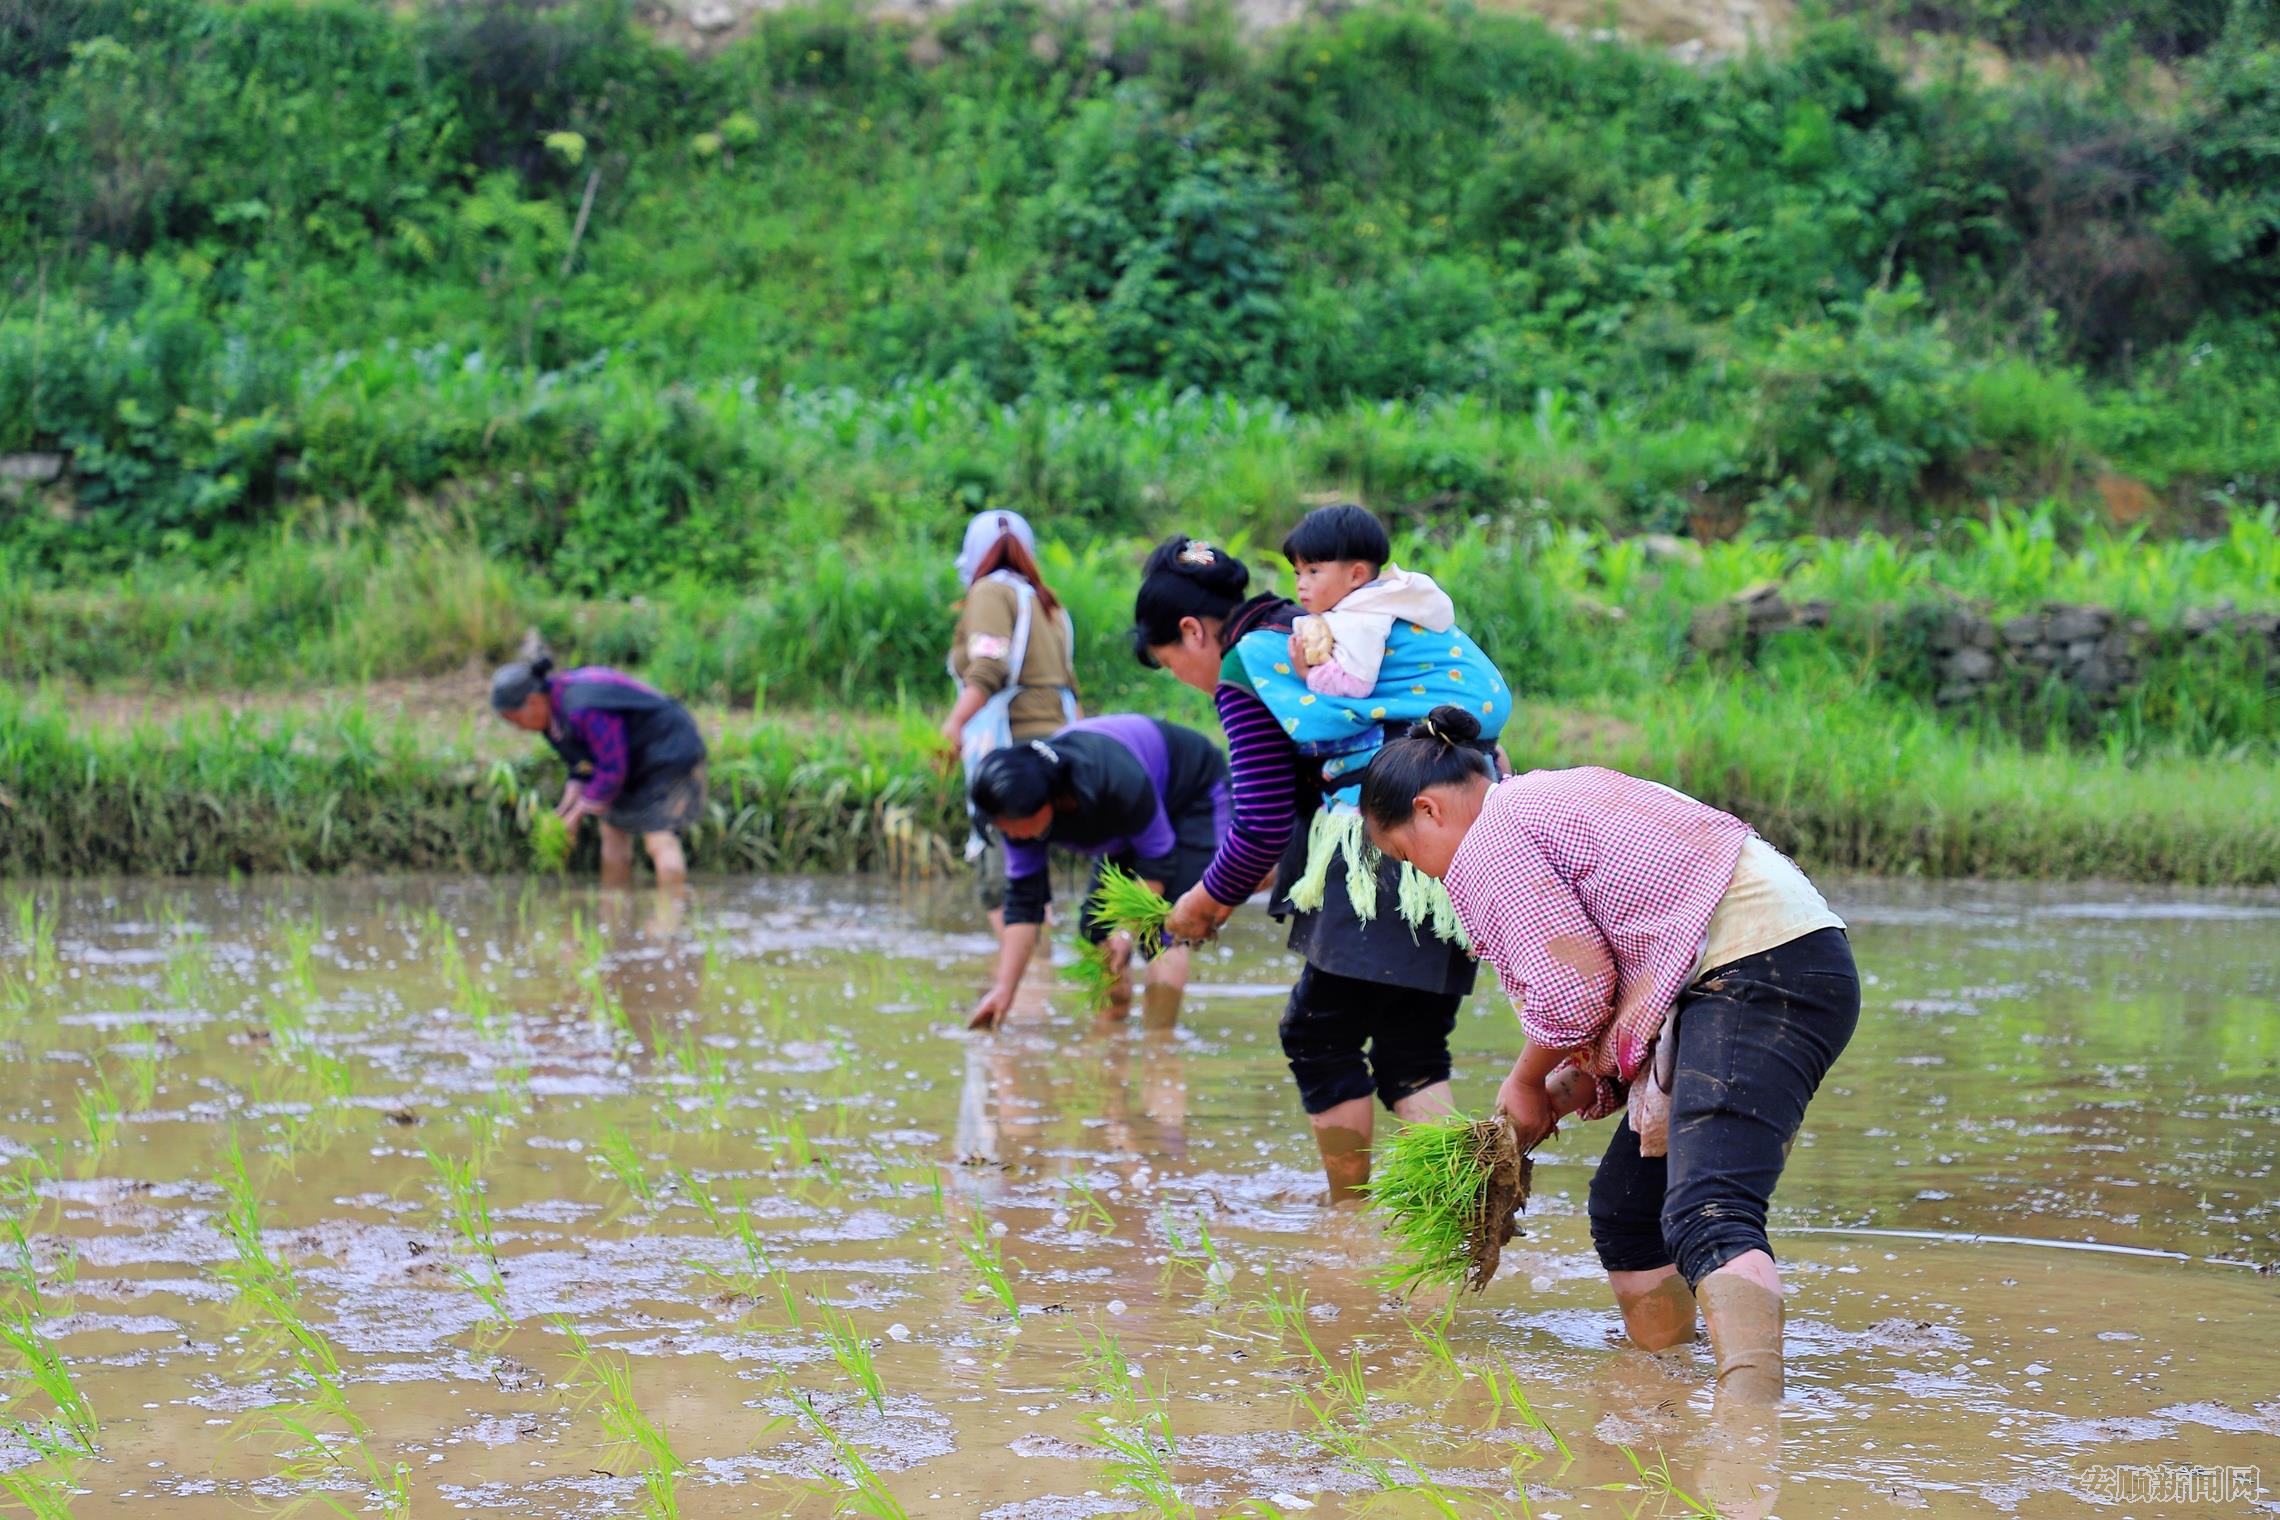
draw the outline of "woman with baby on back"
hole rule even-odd
[[[1306,601],[1248,592],[1251,573],[1241,561],[1205,541],[1174,534],[1151,553],[1136,600],[1133,640],[1139,659],[1212,696],[1227,738],[1232,806],[1228,829],[1198,884],[1177,898],[1165,929],[1170,939],[1192,941],[1209,936],[1272,877],[1271,915],[1290,920],[1289,945],[1306,959],[1279,1026],[1281,1040],[1317,1142],[1333,1200],[1350,1197],[1367,1178],[1375,1101],[1412,1122],[1451,1110],[1449,1036],[1475,970],[1447,912],[1420,920],[1409,911],[1427,898],[1396,864],[1328,843],[1334,834],[1359,842],[1360,816],[1349,799],[1388,725],[1421,716],[1430,703],[1468,696],[1492,737],[1509,711],[1509,698],[1496,668],[1453,625],[1452,609],[1427,578],[1397,571],[1383,526],[1357,505],[1309,512],[1284,543]],[[1358,697],[1322,688],[1368,682]],[[1303,631],[1322,618],[1330,640]]]

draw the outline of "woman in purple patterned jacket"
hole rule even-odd
[[[493,710],[508,723],[543,736],[569,766],[570,774],[557,811],[574,833],[587,815],[600,818],[603,886],[623,886],[631,881],[633,837],[640,835],[661,885],[678,885],[687,878],[680,836],[702,813],[706,746],[694,720],[684,707],[640,681],[602,666],[557,673],[544,655],[502,666],[494,675],[491,693]]]

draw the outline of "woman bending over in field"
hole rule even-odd
[[[661,885],[677,885],[687,878],[680,836],[702,813],[706,747],[695,721],[684,707],[641,682],[603,666],[554,673],[551,659],[541,655],[502,666],[493,677],[491,699],[494,711],[508,723],[543,736],[569,766],[570,775],[556,811],[575,832],[588,815],[600,818],[603,886],[630,884],[633,838],[640,835]]]
[[[1360,803],[1376,845],[1444,883],[1477,953],[1494,967],[1521,1020],[1526,1043],[1498,1098],[1525,1150],[1557,1127],[1545,1097],[1545,1076],[1570,1063],[1596,1079],[1584,1118],[1625,1110],[1589,1188],[1590,1231],[1632,1340],[1652,1351],[1692,1338],[1698,1304],[1711,1336],[1721,1404],[1770,1404],[1783,1394],[1782,1300],[1766,1227],[1767,1207],[1810,1099],[1856,1026],[1861,994],[1844,926],[1805,876],[1742,821],[1657,784],[1600,768],[1526,772],[1498,783],[1471,743],[1477,729],[1470,712],[1442,706],[1372,759]]]

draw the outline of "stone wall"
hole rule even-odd
[[[2268,680],[2280,682],[2280,613],[2241,611],[2226,603],[2187,610],[2176,622],[2159,625],[2100,606],[2050,603],[2034,611],[1998,617],[1962,604],[1948,603],[1867,609],[1843,630],[1853,638],[1873,637],[1888,656],[1879,662],[1896,680],[1922,688],[1942,707],[1967,707],[2004,693],[2044,689],[2055,681],[2093,710],[2118,704],[2145,676],[2149,661],[2205,648],[2230,647],[2263,667]],[[1829,629],[1835,609],[1826,601],[1791,602],[1776,585],[1760,585],[1695,613],[1689,643],[1704,656],[1753,657],[1760,640],[1793,629]]]

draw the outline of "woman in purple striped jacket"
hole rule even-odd
[[[1376,886],[1380,911],[1366,922],[1355,915],[1340,859],[1318,911],[1298,912],[1288,901],[1288,889],[1305,867],[1309,821],[1324,799],[1320,764],[1306,762],[1229,653],[1238,639],[1263,628],[1287,636],[1302,608],[1274,594],[1245,597],[1250,575],[1242,562],[1204,542],[1174,535],[1151,553],[1136,600],[1133,645],[1140,661],[1212,695],[1227,740],[1232,801],[1229,829],[1199,883],[1176,901],[1166,934],[1181,941],[1206,938],[1272,877],[1276,883],[1268,911],[1290,921],[1289,946],[1306,958],[1279,1027],[1282,1043],[1317,1143],[1334,1202],[1352,1196],[1368,1176],[1375,1098],[1407,1122],[1437,1116],[1451,1109],[1449,1040],[1460,1001],[1473,987],[1476,965],[1462,949],[1427,932],[1416,934],[1395,910],[1399,865],[1381,861]]]

